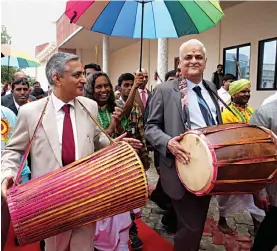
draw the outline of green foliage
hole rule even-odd
[[[4,83],[7,81],[12,80],[13,76],[14,73],[18,71],[18,69],[13,67],[9,67],[9,74],[8,71],[8,66],[1,66],[1,82]],[[11,36],[8,34],[7,29],[3,24],[1,27],[1,44],[11,44]]]
[[[20,69],[15,67],[9,67],[9,75],[8,72],[8,66],[1,66],[1,82],[4,83],[7,81],[11,81],[13,77],[13,74],[16,72],[20,71]]]
[[[8,34],[7,29],[3,24],[1,27],[1,44],[11,44],[11,39],[12,37]]]
[[[30,77],[28,74],[27,78],[30,85],[31,86],[33,86],[34,82],[36,81],[34,77]]]

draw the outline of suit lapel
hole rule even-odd
[[[62,165],[61,152],[59,140],[57,125],[55,122],[56,120],[55,116],[55,112],[52,100],[53,99],[49,98],[49,102],[46,109],[44,117],[42,121],[42,124],[49,142],[55,156],[61,167]],[[54,124],[53,122],[54,120]]]
[[[86,132],[86,123],[82,122],[81,124],[81,121],[86,121],[84,118],[84,116],[88,116],[76,99],[75,100],[75,111],[76,127],[77,131],[78,147],[78,152],[79,158],[82,158],[83,156],[83,149],[85,145],[84,142],[85,142],[87,133]]]
[[[182,121],[185,126],[185,118],[184,114],[185,115],[183,110],[181,106],[181,93],[180,93],[178,85],[179,85],[179,81],[177,80],[173,82],[173,90],[174,88],[173,94],[178,110]]]
[[[17,116],[18,115],[18,111],[14,102],[14,100],[12,94],[8,94],[10,95],[9,98],[9,103],[8,108],[12,110],[15,114]]]

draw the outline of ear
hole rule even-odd
[[[52,76],[52,79],[55,85],[59,85],[60,81],[60,77],[56,74]]]
[[[118,90],[120,93],[122,91],[122,87],[119,87]]]

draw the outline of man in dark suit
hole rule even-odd
[[[17,115],[18,113],[19,107],[27,103],[29,95],[29,84],[26,78],[19,78],[12,82],[12,89],[10,94],[6,95],[1,97],[1,104],[6,107],[10,109]]]
[[[217,91],[214,84],[202,79],[203,73],[206,66],[206,51],[203,45],[200,41],[193,39],[183,44],[180,48],[180,61],[181,79],[166,82],[161,84],[156,87],[149,105],[149,114],[145,128],[145,134],[146,138],[154,148],[159,151],[160,175],[162,186],[164,190],[171,198],[178,220],[178,228],[174,240],[174,251],[198,251],[208,209],[211,197],[207,196],[198,197],[186,190],[179,178],[175,166],[175,158],[186,165],[190,160],[190,149],[185,149],[181,146],[180,142],[183,138],[182,134],[189,128],[194,129],[222,123],[220,112],[220,108],[216,97],[212,93]]]

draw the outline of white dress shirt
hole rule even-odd
[[[70,116],[73,129],[73,133],[75,145],[75,160],[77,160],[79,159],[78,148],[78,142],[77,133],[76,122],[75,111],[74,104],[75,106],[74,100],[72,100],[67,103],[65,103],[59,99],[52,93],[51,95],[55,112],[57,126],[59,139],[60,146],[61,152],[62,150],[62,141],[63,129],[63,125],[65,114],[62,108],[65,104],[70,104]]]
[[[199,84],[195,84],[187,79],[188,100],[188,105],[191,124],[191,129],[196,129],[207,126],[200,109],[196,92],[192,89],[196,86],[198,86],[201,88],[201,92],[203,97],[208,105],[215,122],[216,124],[217,122],[216,118],[217,118],[216,108],[212,99],[209,93],[205,87],[203,85],[202,80]]]
[[[20,106],[18,105],[14,97],[13,96],[13,100],[17,110],[19,111]]]
[[[218,90],[218,94],[221,99],[223,99],[224,102],[228,105],[231,101],[231,96],[228,91],[227,91],[222,87]],[[225,108],[223,104],[219,101],[219,104],[221,109],[224,108]]]
[[[268,97],[263,101],[262,106],[266,104],[271,103],[273,101],[277,100],[277,91],[276,93]]]

